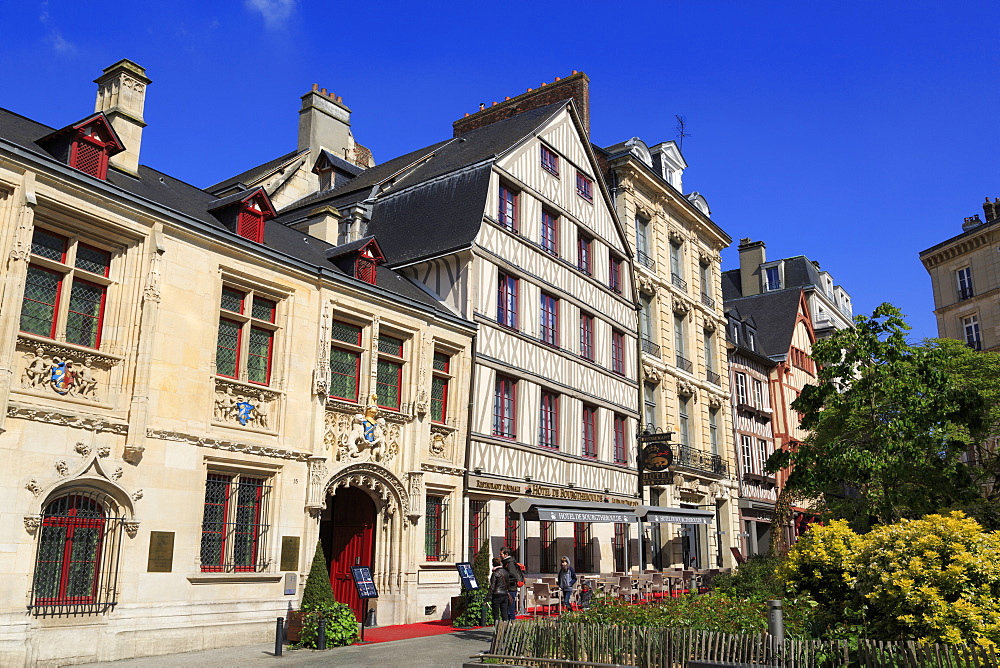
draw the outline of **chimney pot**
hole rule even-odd
[[[319,87],[317,83],[313,83],[312,85],[312,89],[313,91],[317,91]]]
[[[480,111],[484,110],[486,108],[486,104],[484,103],[480,103],[479,108]]]
[[[339,103],[343,103],[342,96],[338,96],[337,95],[336,100]]]
[[[574,75],[578,73],[578,71],[576,70],[572,70],[572,75]]]
[[[499,103],[495,101],[492,104],[492,106],[495,106]]]
[[[561,78],[557,76],[556,78],[555,76],[555,82],[557,82],[561,80]]]
[[[470,115],[467,111],[464,115],[464,117],[468,117]]]
[[[327,96],[328,92],[326,88],[325,87],[320,90],[320,91],[322,95]]]
[[[507,101],[511,99],[509,96],[505,96],[505,101]]]
[[[533,89],[532,88],[528,88],[527,91],[528,92],[532,92]]]
[[[541,85],[543,87],[547,85],[546,82],[542,82]]]

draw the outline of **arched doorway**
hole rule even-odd
[[[328,499],[329,517],[321,523],[320,536],[327,556],[331,585],[335,599],[351,607],[360,623],[364,605],[357,595],[351,572],[352,566],[366,566],[374,568],[376,506],[371,497],[361,489],[354,487],[341,487]]]

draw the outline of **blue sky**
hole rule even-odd
[[[104,67],[126,56],[146,67],[150,79],[141,162],[203,187],[295,148],[299,99],[315,82],[341,96],[353,111],[353,133],[381,161],[450,136],[451,122],[476,108],[581,69],[591,77],[592,140],[605,146],[637,135],[649,144],[676,138],[676,114],[687,122],[685,190],[705,194],[716,221],[735,241],[724,255],[724,269],[736,267],[736,242],[743,237],[766,241],[769,260],[802,254],[820,262],[853,297],[856,313],[869,313],[881,301],[892,301],[908,315],[914,339],[937,334],[929,280],[917,257],[919,251],[960,232],[963,218],[981,212],[982,198],[1000,196],[995,159],[1000,140],[995,101],[1000,5],[984,2],[835,2],[716,2],[692,0],[657,2],[352,3],[263,0],[80,3],[1,0],[0,106],[59,128],[93,110],[96,78]]]

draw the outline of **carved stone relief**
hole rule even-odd
[[[643,372],[643,377],[647,380],[655,383],[660,381],[662,377],[662,372],[658,369],[648,364],[643,364],[642,368]]]
[[[284,449],[266,445],[212,438],[179,432],[149,428],[146,433],[148,438],[176,441],[189,443],[197,446],[232,452],[240,452],[260,456],[301,461],[308,461],[310,454],[305,452]]]
[[[120,361],[102,354],[84,352],[53,342],[40,342],[22,337],[18,337],[17,348],[21,353],[20,386],[24,389],[98,402],[106,400],[110,368]]]
[[[81,441],[76,443],[74,447],[74,451],[81,455],[85,457],[91,453],[91,447],[87,444]]]
[[[42,409],[20,404],[16,402],[10,402],[6,416],[80,428],[96,432],[108,432],[123,435],[127,433],[128,427],[127,423],[113,421],[99,416],[81,414],[74,411],[54,409]]]
[[[41,526],[41,515],[27,515],[23,518],[25,530],[29,533],[34,534]]]
[[[400,506],[405,516],[409,514],[409,496],[402,484],[392,473],[383,467],[372,463],[361,463],[351,465],[336,473],[325,487],[324,501],[326,496],[334,494],[337,488],[350,486],[367,488],[377,495],[383,502],[384,518],[387,522]]]
[[[60,476],[64,476],[68,475],[69,471],[69,466],[65,460],[58,460],[55,464],[55,468]]]
[[[691,305],[685,300],[679,298],[675,296],[676,297],[672,297],[672,309],[675,313],[680,314],[687,314],[691,309]]]
[[[388,422],[380,413],[374,394],[363,413],[348,414],[336,411],[328,411],[326,415],[326,432],[324,438],[326,445],[335,451],[337,460],[343,462],[359,462],[363,461],[384,462],[391,461],[400,450],[400,428],[398,424]]]
[[[710,395],[709,400],[709,404],[711,408],[716,409],[723,407],[724,399],[716,395]]]
[[[635,275],[636,285],[639,290],[649,295],[655,295],[657,291],[655,280],[641,272],[636,272]]]
[[[679,244],[685,241],[684,235],[679,231],[674,229],[670,229],[668,234],[670,241]]]
[[[32,478],[27,481],[24,488],[31,492],[36,497],[42,492],[42,488],[36,479]]]
[[[216,378],[214,406],[214,420],[221,423],[270,431],[277,430],[272,417],[275,413],[280,395],[273,391],[239,384]]]
[[[420,511],[423,505],[424,493],[423,479],[424,473],[420,471],[412,471],[408,473],[409,483],[409,501],[410,509],[408,515],[409,519],[415,523],[422,515]]]
[[[697,387],[688,381],[678,380],[677,383],[677,393],[682,396],[687,396],[697,400]]]

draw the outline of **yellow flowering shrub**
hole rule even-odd
[[[847,562],[856,593],[867,605],[867,621],[873,637],[890,638],[913,638],[946,643],[975,642],[989,644],[1000,642],[1000,534],[984,532],[978,523],[958,511],[945,515],[929,515],[921,519],[877,527],[865,536],[861,551]]]
[[[808,595],[819,603],[820,634],[835,635],[852,628],[865,637],[884,640],[911,639],[950,643],[976,642],[982,644],[1000,643],[1000,533],[984,532],[980,524],[955,511],[948,515],[929,515],[921,519],[876,527],[866,535],[855,534],[844,521],[834,521],[825,526],[813,526],[794,546],[777,572],[793,595]]]
[[[859,550],[864,539],[852,531],[845,520],[835,520],[825,524],[814,524],[797,542],[777,569],[778,578],[785,582],[788,587],[799,595],[807,595],[823,606],[845,607],[852,595],[850,590],[851,580],[846,564],[851,556]]]

